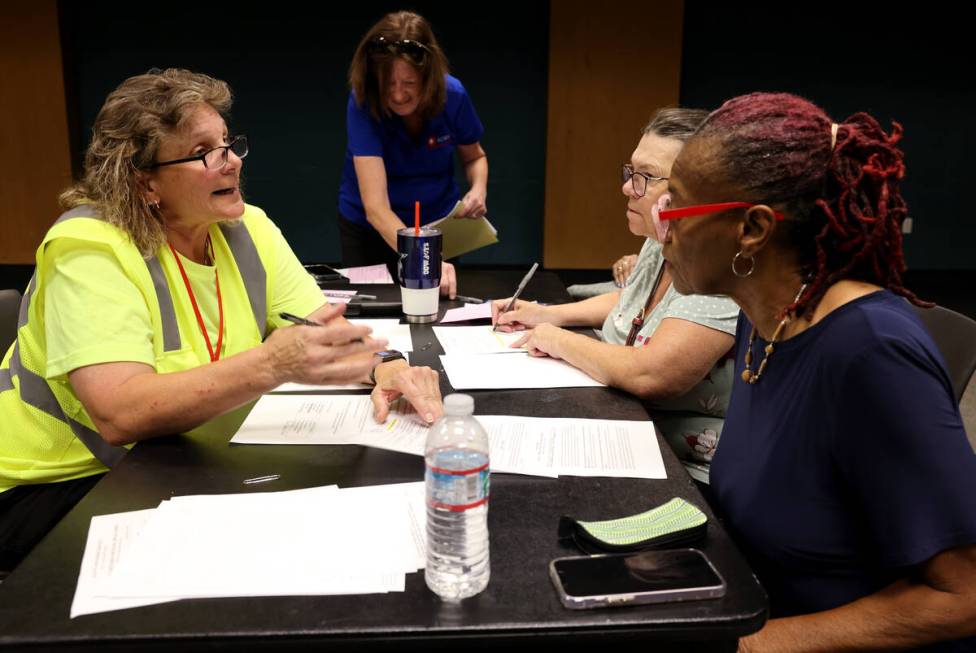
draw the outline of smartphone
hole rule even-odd
[[[724,596],[726,589],[725,582],[705,555],[697,548],[672,549],[632,553],[558,558],[550,563],[550,575],[564,606],[573,609],[581,609],[716,598]]]

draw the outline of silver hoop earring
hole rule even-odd
[[[151,210],[158,211],[160,208],[160,204],[157,200],[156,202],[149,202],[146,206]]]
[[[751,276],[755,269],[755,261],[754,257],[748,256],[743,256],[741,249],[734,257],[731,265],[733,273],[738,277],[743,278]],[[741,259],[750,261],[750,264],[748,271],[744,272],[737,271],[737,261]]]

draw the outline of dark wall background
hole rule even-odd
[[[182,14],[145,3],[76,3],[65,0],[60,7],[69,100],[73,121],[76,166],[87,144],[91,125],[107,94],[124,79],[154,67],[185,67],[226,80],[236,95],[230,123],[231,132],[246,133],[252,145],[244,170],[246,200],[262,207],[280,226],[301,260],[338,261],[337,196],[345,148],[346,73],[354,48],[365,31],[386,12],[409,8],[427,17],[449,58],[453,74],[464,83],[486,128],[483,144],[490,163],[488,194],[489,217],[498,229],[504,242],[464,257],[466,263],[516,264],[534,261],[542,251],[548,40],[548,2],[494,2],[474,8],[464,3],[419,2],[408,5],[381,2],[333,4],[312,12],[306,3],[280,2],[267,5],[195,3]],[[327,18],[311,17],[326,12]]]
[[[860,6],[854,3],[820,10],[805,4],[737,3],[720,5],[693,0],[686,1],[681,101],[688,106],[716,107],[725,98],[755,90],[786,90],[812,98],[837,120],[864,109],[886,124],[893,118],[904,124],[908,174],[903,187],[915,228],[906,238],[906,257],[912,269],[976,270],[976,221],[970,219],[962,189],[972,186],[968,153],[976,143],[970,124],[976,93],[970,63],[972,46],[966,19],[936,2],[901,13],[889,5]],[[154,67],[184,66],[227,79],[237,94],[231,127],[250,136],[253,149],[245,167],[247,197],[276,219],[302,260],[338,260],[335,206],[345,144],[346,69],[355,44],[368,27],[385,12],[406,7],[389,1],[335,8],[327,19],[309,18],[308,6],[295,3],[227,8],[199,3],[185,16],[160,11],[155,6],[126,3],[76,3],[64,0],[61,7],[70,111],[74,113],[76,161],[87,142],[87,131],[106,94],[126,77]],[[429,17],[451,60],[453,72],[464,82],[486,127],[484,143],[490,161],[489,214],[501,233],[502,243],[465,257],[465,263],[526,264],[541,257],[544,185],[549,15],[547,2],[496,2],[473,7],[461,3],[417,2],[407,6]],[[654,62],[627,62],[649,75]],[[652,13],[646,13],[649,38],[653,38]]]
[[[972,66],[973,50],[969,21],[947,3],[933,2],[902,8],[892,4],[847,2],[841,5],[815,5],[807,3],[709,3],[693,0],[686,2],[681,100],[684,105],[714,108],[729,97],[753,91],[789,91],[818,102],[837,122],[857,111],[868,111],[887,127],[893,119],[903,124],[907,172],[903,190],[913,222],[913,232],[904,239],[908,267],[926,269],[976,269],[976,223],[967,209],[973,185],[971,154],[976,141],[971,127],[976,95]]]

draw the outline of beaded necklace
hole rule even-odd
[[[790,323],[791,319],[791,315],[787,313],[776,328],[770,340],[764,349],[765,354],[755,373],[751,370],[752,364],[752,350],[756,334],[756,328],[753,324],[751,331],[747,347],[744,358],[745,367],[741,374],[742,380],[750,384],[756,384],[766,367],[769,359],[775,349],[774,344],[778,342],[786,325]],[[795,304],[803,293],[807,286],[805,282],[800,288],[793,302]]]

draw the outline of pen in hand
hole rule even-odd
[[[538,267],[538,263],[536,261],[520,282],[514,294],[505,309],[499,313],[499,316],[512,310],[519,296],[533,276]],[[492,328],[492,332],[496,331],[498,326],[497,322]]]
[[[287,312],[280,312],[278,316],[297,325],[317,327],[326,326],[321,323],[306,319]],[[359,343],[364,343],[364,338],[356,338],[350,342]]]

